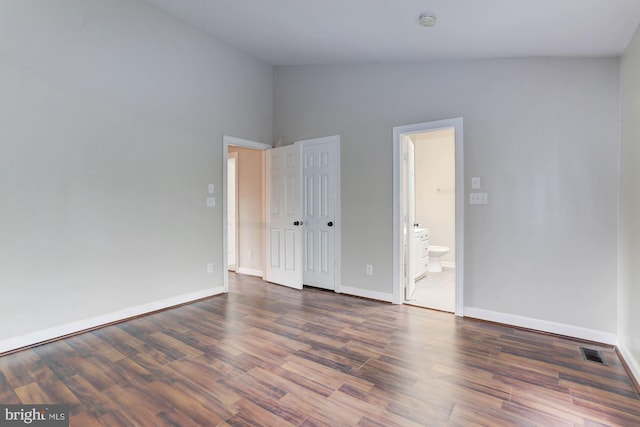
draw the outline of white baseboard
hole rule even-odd
[[[262,270],[252,269],[242,267],[238,267],[236,271],[239,274],[250,275],[252,276],[263,277],[264,275]]]
[[[622,343],[618,343],[617,347],[620,354],[629,368],[636,382],[640,384],[640,361],[636,359],[628,348]]]
[[[51,340],[57,338],[120,321],[133,317],[142,315],[200,299],[220,294],[225,292],[224,287],[216,287],[152,302],[145,304],[128,308],[111,313],[82,320],[34,332],[0,341],[0,353],[7,352]]]
[[[454,261],[441,261],[441,263],[442,267],[451,268],[455,268],[456,264]]]
[[[374,291],[358,288],[340,285],[338,293],[367,298],[375,300],[383,301],[388,302],[393,302],[393,294]]]
[[[615,334],[581,327],[563,324],[521,316],[469,307],[464,307],[464,316],[499,323],[566,336],[586,340],[612,345],[616,344],[617,338]]]

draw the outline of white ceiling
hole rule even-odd
[[[213,35],[257,59],[272,65],[435,60],[545,56],[614,56],[622,53],[640,22],[640,0],[144,0]],[[419,14],[429,12],[437,15],[437,25],[431,29],[418,25]]]

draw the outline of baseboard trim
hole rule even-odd
[[[94,330],[107,325],[121,322],[126,320],[188,303],[221,294],[225,292],[224,287],[216,287],[152,302],[137,306],[131,307],[111,313],[90,318],[14,337],[0,341],[0,355],[26,348],[90,330]]]
[[[634,385],[640,394],[640,362],[636,359],[628,348],[622,343],[618,343],[617,348],[618,354],[621,358],[634,382]]]
[[[586,328],[558,323],[515,315],[470,307],[464,307],[464,316],[467,317],[515,326],[565,336],[600,343],[611,345],[615,345],[617,340],[616,335],[602,331],[594,330]]]
[[[241,267],[237,268],[236,273],[241,274],[255,276],[259,277],[263,277],[264,275],[262,270],[253,269]]]
[[[338,293],[361,297],[376,300],[387,302],[393,302],[393,294],[374,291],[358,288],[341,285],[338,292],[338,290],[335,291]]]

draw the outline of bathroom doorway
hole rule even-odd
[[[398,161],[394,166],[394,248],[394,298],[399,296],[399,302],[462,315],[462,242],[464,195],[462,169],[462,119],[453,119],[394,128],[394,154]]]
[[[414,255],[412,259],[416,263],[413,267],[413,292],[406,292],[406,303],[449,312],[455,312],[455,127],[448,127],[409,135],[407,143],[411,143],[413,155],[408,156],[407,163],[413,161],[411,174],[404,174],[407,180],[414,179],[406,188],[413,188],[412,192],[405,192],[405,198],[415,198],[405,206],[412,207],[413,225]]]

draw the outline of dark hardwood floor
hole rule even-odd
[[[476,321],[411,306],[396,306],[308,288],[301,292],[266,283],[252,277],[230,275],[231,293],[12,354],[0,358],[0,403],[70,403],[72,427],[104,426],[276,426],[401,426],[450,425],[587,426],[640,426],[640,398],[612,347],[587,345],[601,351],[609,366],[583,360],[577,341]]]

